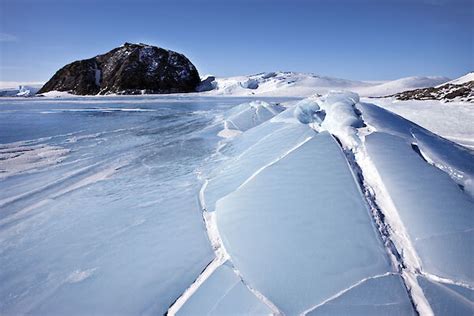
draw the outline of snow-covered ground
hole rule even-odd
[[[473,233],[474,229],[474,109],[471,103],[445,103],[438,101],[397,101],[390,98],[360,98],[356,92],[325,92],[336,89],[384,94],[391,89],[408,89],[418,85],[436,85],[446,78],[418,78],[386,83],[364,83],[296,73],[274,73],[220,80],[214,91],[186,95],[82,97],[54,93],[42,98],[0,98],[0,263],[0,314],[128,314],[209,315],[249,314],[324,315],[473,315],[474,309]]]
[[[318,93],[326,93],[330,90],[348,90],[357,92],[363,96],[383,96],[413,89],[435,86],[449,81],[449,78],[443,77],[409,77],[391,81],[379,82],[369,82],[349,80],[317,75],[309,73],[283,72],[271,72],[253,75],[222,78],[217,77],[212,85],[213,89],[204,93],[211,95],[239,95],[243,96],[247,95],[268,96],[287,96],[306,97]]]
[[[433,100],[420,101],[416,100],[408,101],[401,101],[390,98],[383,98],[379,99],[364,99],[365,101],[374,103],[422,126],[435,133],[474,150],[474,103],[459,102],[445,103],[441,101]]]

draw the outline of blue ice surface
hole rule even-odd
[[[218,140],[212,128],[216,118],[232,106],[246,100],[231,98],[135,97],[100,97],[60,99],[35,98],[31,99],[0,99],[0,154],[24,155],[35,146],[54,146],[69,150],[62,162],[1,178],[0,203],[0,315],[20,314],[163,314],[194,280],[214,257],[204,226],[197,197],[202,184],[195,173],[216,150]],[[6,160],[0,160],[0,169],[7,167]]]
[[[191,315],[269,315],[273,312],[249,290],[228,264],[223,264],[214,271],[212,275],[208,278],[186,302],[177,313],[178,316]]]
[[[258,290],[286,314],[298,314],[320,303],[364,279],[390,272],[392,268],[384,248],[374,228],[369,211],[343,153],[332,136],[325,132],[317,135],[280,160],[262,170],[249,181],[233,192],[217,201],[216,208],[217,224],[224,244],[235,266],[249,285]]]
[[[250,130],[243,135],[237,137],[228,144],[224,151],[231,156],[222,166],[217,168],[209,177],[209,182],[204,192],[206,207],[208,211],[214,211],[216,201],[233,191],[255,172],[263,166],[277,159],[291,149],[308,138],[314,137],[317,134],[307,126],[296,122],[292,123],[271,122],[269,121]]]
[[[470,316],[474,314],[474,290],[451,284],[445,284],[428,280],[424,277],[418,277],[418,282],[423,291],[425,296],[429,303],[433,311],[436,316],[450,315],[463,316]]]
[[[366,316],[391,315],[395,316],[402,315],[415,315],[411,302],[404,285],[403,281],[399,275],[392,275],[394,274],[366,280],[340,296],[318,307],[309,313],[310,316],[325,315],[355,315]]]
[[[372,104],[366,103],[361,103],[357,105],[366,123],[373,127],[378,131],[397,136],[405,140],[409,143],[415,144],[428,161],[444,172],[448,174],[455,182],[461,186],[464,192],[474,199],[474,151],[469,149],[436,135],[420,126],[396,114]]]
[[[407,141],[397,136],[376,132],[366,137],[366,145],[369,156],[379,173],[415,248],[420,258],[423,270],[434,275],[469,284],[474,286],[474,267],[468,254],[473,254],[474,236],[474,203],[447,174],[426,162],[415,152]]]

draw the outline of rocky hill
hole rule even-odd
[[[39,94],[51,91],[64,91],[78,95],[115,94],[138,94],[149,93],[153,94],[193,92],[201,81],[196,67],[183,55],[176,52],[144,44],[135,44],[125,43],[125,44],[106,53],[89,59],[76,61],[61,68],[38,92]]]
[[[394,94],[389,96],[401,100],[441,100],[447,102],[457,101],[474,102],[474,74],[472,72],[462,77],[438,86],[419,89],[410,90]]]

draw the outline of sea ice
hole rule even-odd
[[[423,271],[458,282],[474,285],[474,270],[470,259],[466,258],[466,254],[472,254],[472,246],[474,242],[474,204],[471,198],[464,193],[448,175],[426,162],[416,153],[405,139],[384,133],[377,132],[367,136],[366,141],[367,152],[377,171],[383,180],[383,184],[389,195],[419,257]]]
[[[216,208],[218,227],[224,244],[235,266],[249,285],[258,290],[282,311],[289,314],[297,314],[323,302],[332,296],[364,279],[384,274],[392,270],[388,257],[372,223],[369,212],[343,154],[334,139],[327,133],[321,133],[304,143],[284,157],[266,167],[231,193],[217,201]]]
[[[249,290],[228,264],[224,264],[217,268],[213,273],[186,302],[176,314],[177,316],[192,315],[269,315],[273,312],[268,307],[253,294]]]

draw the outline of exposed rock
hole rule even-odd
[[[122,46],[114,49],[105,54],[84,60],[76,61],[61,68],[37,93],[44,93],[50,91],[65,91],[79,95],[112,94],[138,94],[149,93],[154,94],[171,93],[194,92],[201,80],[195,67],[184,55],[165,49],[143,44],[134,44],[126,43]]]
[[[474,81],[462,82],[464,83],[458,84],[449,83],[436,87],[432,87],[412,90],[406,91],[388,96],[401,100],[442,100],[447,102],[454,101],[459,101],[474,102]]]
[[[201,81],[201,82],[196,89],[197,92],[201,92],[210,91],[216,88],[217,86],[216,78],[213,76],[208,76],[205,80]]]

